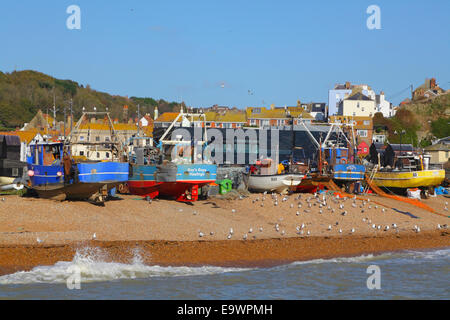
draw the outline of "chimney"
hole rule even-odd
[[[345,84],[345,88],[348,90],[349,90],[351,85],[350,82],[346,82]]]
[[[434,89],[436,86],[436,78],[432,78],[430,81],[430,89]]]
[[[157,120],[158,116],[159,118],[158,108],[159,107],[155,106],[154,113],[154,120]]]

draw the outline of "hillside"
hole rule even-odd
[[[156,100],[152,98],[145,98],[133,97],[129,98],[110,94],[94,90],[88,85],[85,86],[74,81],[57,79],[42,73],[30,70],[7,73],[0,72],[0,130],[11,130],[21,126],[26,122],[30,121],[39,109],[45,112],[53,106],[53,100],[54,94],[56,99],[56,105],[59,110],[57,116],[58,120],[63,120],[63,108],[69,105],[70,99],[73,99],[73,107],[75,120],[79,118],[81,114],[83,105],[87,110],[92,110],[95,105],[98,110],[104,110],[107,106],[112,117],[115,118],[123,119],[123,105],[129,105],[128,117],[136,117],[137,103],[141,105],[141,114],[146,113],[152,114],[156,105],[161,113],[163,112],[179,110],[180,104],[175,102],[169,102],[162,100]]]
[[[405,109],[412,112],[420,125],[420,128],[417,133],[419,140],[426,139],[431,135],[440,138],[450,136],[450,125],[448,124],[450,121],[450,93],[447,93],[427,101],[415,102],[405,105]]]
[[[406,131],[402,138],[404,143],[412,143],[416,146],[424,147],[431,144],[431,141],[436,138],[441,138],[450,136],[450,93],[446,93],[433,99],[418,102],[414,102],[404,105],[399,109],[394,117],[388,119],[383,118],[382,114],[377,113],[374,118],[374,125],[376,132],[380,132],[378,128],[382,127],[387,128],[388,140],[393,143],[400,143],[400,135],[395,135],[395,131],[400,132],[404,130]]]

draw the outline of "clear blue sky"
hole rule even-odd
[[[209,106],[215,104],[243,107],[275,104],[279,106],[294,105],[299,98],[302,102],[317,101],[328,102],[328,91],[336,82],[368,83],[376,91],[384,90],[388,98],[412,84],[416,87],[427,77],[436,77],[439,84],[446,89],[450,89],[450,0],[415,1],[411,0],[275,1],[258,0],[154,1],[131,0],[125,1],[76,0],[24,1],[1,1],[0,6],[0,70],[4,72],[28,69],[40,71],[62,79],[71,79],[95,89],[113,94],[159,98],[175,101],[182,99],[191,106]],[[66,8],[74,3],[81,8],[81,30],[67,30],[66,25]],[[382,30],[370,30],[366,28],[367,6],[377,4],[381,9]],[[393,99],[394,104],[409,95],[407,91]]]

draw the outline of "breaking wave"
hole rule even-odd
[[[0,285],[29,284],[37,283],[58,284],[65,284],[69,278],[76,272],[80,275],[80,283],[101,282],[128,279],[139,279],[155,277],[195,276],[245,271],[251,269],[241,268],[228,268],[208,266],[198,267],[172,267],[150,266],[144,265],[140,252],[136,248],[132,260],[129,264],[112,262],[105,262],[107,256],[103,251],[98,248],[86,248],[77,251],[71,262],[58,262],[51,266],[38,266],[29,271],[22,271],[0,277]]]

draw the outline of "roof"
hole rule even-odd
[[[450,145],[448,144],[443,143],[439,143],[437,144],[433,144],[435,145],[428,146],[424,148],[426,151],[450,151]]]
[[[0,135],[11,136],[18,136],[21,142],[26,142],[27,144],[31,142],[35,136],[39,133],[37,130],[31,130],[27,131],[20,131],[4,132],[0,132]]]
[[[360,92],[357,92],[344,99],[345,100],[352,100],[369,101],[374,101],[368,97]]]
[[[156,122],[173,122],[175,119],[179,114],[178,112],[165,112],[159,116],[155,121]],[[181,121],[180,119],[177,121]]]
[[[252,119],[287,119],[289,118],[284,108],[276,109],[266,109],[265,107],[255,108],[257,107],[252,107],[246,109],[247,118]],[[289,112],[292,117],[296,118],[301,117],[309,119],[312,119],[313,117],[301,107],[290,107],[286,108]],[[256,108],[259,109],[259,113],[254,112]]]
[[[390,144],[393,150],[396,151],[414,151],[413,145],[411,144]]]

